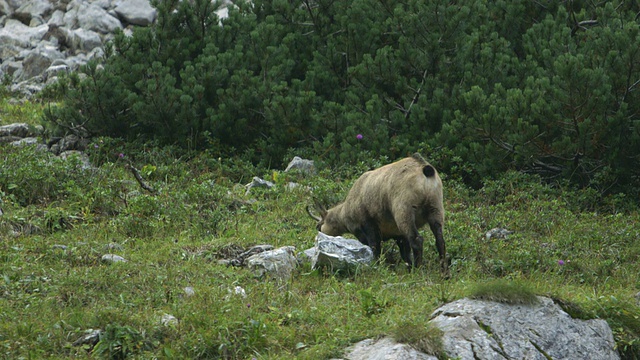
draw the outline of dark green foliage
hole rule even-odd
[[[579,186],[589,186],[601,194],[633,191],[638,187],[640,140],[639,132],[640,26],[637,21],[638,4],[619,1],[606,2],[492,1],[467,0],[444,2],[365,0],[335,1],[254,1],[229,8],[229,18],[220,21],[214,13],[218,6],[207,0],[158,2],[158,21],[154,27],[136,30],[131,38],[119,33],[107,51],[103,71],[94,64],[85,67],[86,81],[73,76],[59,88],[66,95],[64,103],[47,111],[47,118],[69,132],[82,125],[91,133],[128,139],[148,138],[190,149],[209,149],[216,157],[240,152],[249,161],[277,167],[292,148],[334,165],[384,157],[395,159],[423,147],[444,155],[438,166],[443,173],[451,172],[469,184],[479,185],[481,179],[510,169],[525,170],[551,179],[564,178]]]

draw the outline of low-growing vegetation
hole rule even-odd
[[[364,338],[387,336],[444,359],[440,332],[428,325],[430,314],[442,304],[464,297],[528,305],[540,295],[551,297],[576,319],[604,318],[610,325],[622,359],[640,359],[640,251],[639,178],[640,51],[639,5],[635,2],[425,1],[236,1],[225,20],[216,15],[220,2],[196,1],[160,1],[155,25],[115,34],[103,57],[64,77],[28,101],[17,100],[10,92],[8,75],[0,87],[0,125],[21,122],[40,129],[39,145],[69,134],[86,138],[89,167],[77,153],[64,159],[32,146],[0,145],[0,358],[215,359],[326,359],[340,356],[345,347]],[[339,274],[314,270],[303,262],[286,282],[260,278],[247,268],[221,263],[253,245],[294,246],[298,254],[314,245],[315,223],[305,211],[317,199],[328,206],[338,203],[361,173],[417,151],[435,165],[444,181],[445,237],[451,278],[443,278],[431,234],[425,228],[424,266],[409,272],[392,242],[384,243],[381,257],[374,265]],[[294,155],[315,160],[317,174],[282,171]],[[276,184],[273,188],[246,188],[255,175]],[[120,256],[123,262],[104,262],[103,255]],[[503,228],[502,236],[485,235],[494,228]]]
[[[633,297],[640,289],[639,213],[619,199],[597,199],[587,192],[542,184],[536,177],[511,172],[476,191],[445,175],[446,240],[451,260],[451,280],[442,279],[433,242],[427,242],[424,266],[410,273],[401,263],[397,249],[391,242],[385,243],[381,262],[348,275],[313,271],[306,263],[285,283],[257,278],[250,270],[218,264],[230,252],[257,244],[294,245],[299,252],[313,246],[316,226],[305,210],[315,195],[332,202],[344,196],[361,169],[331,171],[326,167],[313,176],[257,168],[237,158],[212,158],[205,153],[189,154],[149,145],[141,146],[99,137],[88,146],[93,167],[86,169],[74,158],[64,161],[30,147],[3,146],[1,154],[0,193],[4,215],[0,216],[0,352],[4,358],[80,357],[121,358],[324,359],[340,355],[345,346],[365,338],[388,335],[439,355],[438,334],[427,326],[429,316],[439,305],[466,296],[516,303],[530,302],[532,294],[553,296],[575,317],[606,319],[611,326],[624,359],[639,358],[640,313]],[[277,184],[273,189],[254,188],[247,195],[244,185],[257,175]],[[144,191],[126,166],[132,163],[156,192]],[[103,331],[97,343],[72,344],[95,328]],[[506,238],[486,238],[484,234],[495,226],[514,231]],[[101,261],[102,254],[118,254],[128,261],[109,264]],[[284,190],[289,180],[304,185],[296,190]],[[380,159],[359,166],[377,166]]]

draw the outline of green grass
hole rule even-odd
[[[2,95],[2,89],[0,84],[0,126],[15,123],[26,123],[33,126],[41,125],[41,115],[44,108],[43,104],[37,101],[29,101],[17,102],[10,100],[10,98]]]
[[[503,279],[499,279],[483,283],[478,283],[471,289],[470,298],[503,303],[508,304],[514,304],[533,305],[539,303],[539,300],[534,292],[525,285],[521,283],[502,280]]]
[[[438,334],[426,326],[431,313],[443,303],[471,295],[485,299],[520,303],[530,301],[535,294],[556,297],[576,318],[602,317],[610,323],[624,359],[638,359],[640,326],[634,296],[640,289],[640,218],[637,211],[615,212],[576,211],[575,198],[587,203],[586,195],[576,192],[564,192],[538,184],[535,179],[511,177],[489,184],[479,192],[445,179],[447,219],[445,236],[451,260],[451,280],[441,278],[434,242],[429,231],[425,229],[425,267],[412,272],[406,270],[392,241],[384,244],[384,261],[345,276],[312,271],[307,263],[298,268],[291,279],[283,283],[256,278],[248,269],[228,267],[217,262],[234,247],[243,249],[255,244],[294,245],[299,252],[313,246],[316,226],[305,210],[313,195],[303,191],[254,189],[248,197],[243,186],[256,174],[282,185],[293,180],[316,189],[314,194],[330,199],[344,197],[354,176],[324,172],[313,178],[256,169],[237,159],[217,159],[204,154],[174,158],[169,150],[99,139],[91,145],[91,160],[99,167],[86,173],[73,162],[59,162],[26,148],[3,147],[0,157],[0,195],[4,212],[0,222],[0,358],[97,358],[252,359],[325,359],[339,356],[346,346],[366,338],[386,335],[439,355]],[[118,156],[120,152],[140,170],[146,167],[145,178],[159,193],[152,195],[141,189]],[[70,345],[89,329],[103,329],[102,341],[95,347]],[[484,239],[484,232],[499,225],[515,232],[506,239]],[[99,260],[104,253],[115,253],[129,260],[125,263],[107,264]],[[179,323],[167,326],[160,322],[165,313],[175,316]],[[14,234],[29,225],[36,229],[30,234]],[[236,285],[245,289],[246,298],[232,292]],[[195,293],[190,297],[183,288],[192,287]],[[108,249],[113,242],[121,248]]]

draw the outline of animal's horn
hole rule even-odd
[[[322,219],[320,216],[316,215],[314,215],[311,211],[309,204],[306,208],[306,210],[310,217],[319,222],[323,220]]]
[[[321,217],[324,218],[325,218],[327,214],[327,210],[325,206],[316,199],[314,199],[314,203],[315,209],[319,212]]]

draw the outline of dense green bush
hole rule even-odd
[[[640,141],[639,122],[640,32],[638,3],[621,2],[492,1],[466,0],[444,3],[416,1],[254,1],[229,8],[229,18],[221,20],[214,15],[217,5],[205,0],[191,2],[169,1],[158,2],[158,22],[151,28],[136,29],[131,37],[119,33],[106,52],[103,71],[95,64],[85,67],[86,79],[73,75],[58,86],[65,102],[48,110],[46,119],[69,132],[72,124],[84,124],[89,133],[130,139],[151,138],[188,149],[207,149],[216,157],[244,153],[244,159],[267,166],[279,166],[292,148],[333,166],[381,157],[395,159],[425,146],[446,155],[438,166],[472,184],[510,169],[524,170],[553,179],[564,178],[580,186],[589,186],[601,194],[631,191],[638,186]]]

